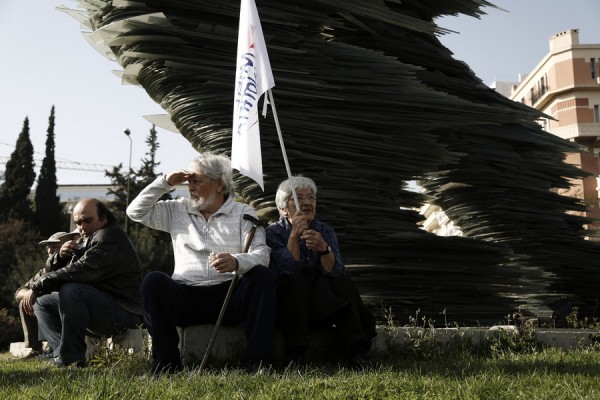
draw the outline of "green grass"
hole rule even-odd
[[[566,353],[556,349],[547,349],[524,354],[504,352],[499,355],[475,355],[464,352],[459,354],[437,355],[432,359],[410,356],[387,360],[385,364],[370,372],[355,372],[331,366],[299,370],[290,369],[266,375],[250,376],[238,370],[225,368],[200,372],[188,370],[170,377],[151,378],[144,375],[149,367],[149,360],[124,355],[100,362],[83,369],[70,368],[59,369],[46,362],[35,360],[11,360],[9,354],[0,355],[0,399],[270,399],[521,399],[600,399],[600,350],[586,349]]]

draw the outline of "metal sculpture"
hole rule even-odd
[[[442,2],[435,0],[257,0],[276,85],[273,89],[292,171],[312,177],[319,185],[319,218],[336,227],[343,254],[372,307],[391,307],[399,320],[419,309],[428,316],[444,312],[446,319],[463,323],[499,322],[519,304],[534,306],[550,295],[566,295],[583,310],[592,311],[599,283],[597,270],[599,246],[583,239],[582,225],[588,221],[569,212],[584,210],[577,200],[558,195],[554,188],[568,187],[569,179],[581,176],[581,171],[563,162],[565,152],[579,151],[579,147],[543,131],[534,121],[541,115],[535,110],[509,100],[485,86],[463,62],[457,61],[436,37],[445,32],[433,22],[435,17],[460,13],[477,16],[493,4],[480,0]],[[127,1],[79,0],[84,12],[71,12],[91,30],[89,41],[124,68],[123,80],[140,85],[167,113],[179,132],[197,149],[230,153],[234,75],[239,1],[165,0]],[[241,196],[267,219],[276,217],[274,198],[276,187],[286,176],[272,118],[260,120],[265,191],[244,176],[236,176]],[[416,225],[421,217],[415,209],[426,201],[439,204],[462,229],[466,237],[443,238],[426,233]],[[408,190],[406,182],[418,180],[426,190],[425,194]]]

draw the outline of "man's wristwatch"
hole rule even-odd
[[[319,253],[321,256],[329,254],[331,251],[331,247],[328,245],[325,251]]]

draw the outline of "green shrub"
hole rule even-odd
[[[10,343],[15,342],[22,341],[23,337],[22,328],[19,319],[14,317],[10,313],[7,309],[0,309],[0,351],[6,351],[10,348]]]
[[[47,257],[45,247],[38,244],[40,240],[39,234],[26,223],[22,221],[11,221],[0,224],[0,308],[6,308],[14,312],[16,311],[17,307],[14,296],[16,290],[26,282],[39,270],[43,267]]]

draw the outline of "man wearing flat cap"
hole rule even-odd
[[[53,349],[53,361],[56,366],[61,367],[72,365],[80,367],[85,366],[86,345],[85,335],[110,336],[138,327],[141,323],[141,299],[139,291],[141,280],[141,270],[137,253],[127,234],[118,227],[115,217],[102,202],[94,198],[85,198],[78,202],[73,209],[73,221],[80,231],[82,238],[78,241],[71,240],[64,243],[56,254],[51,257],[53,270],[44,274],[32,284],[26,302],[27,311],[35,310],[40,331]]]
[[[34,313],[28,313],[26,310],[24,299],[30,289],[32,284],[37,280],[45,273],[52,269],[51,259],[54,254],[58,252],[62,244],[68,240],[78,239],[80,236],[78,230],[70,233],[64,232],[56,232],[47,239],[39,242],[40,245],[44,245],[48,254],[48,258],[44,267],[38,271],[35,275],[16,291],[15,296],[17,302],[19,306],[19,310],[24,337],[24,346],[32,350],[25,356],[27,357],[36,355],[42,352],[42,347],[38,332],[38,323],[37,318]]]

